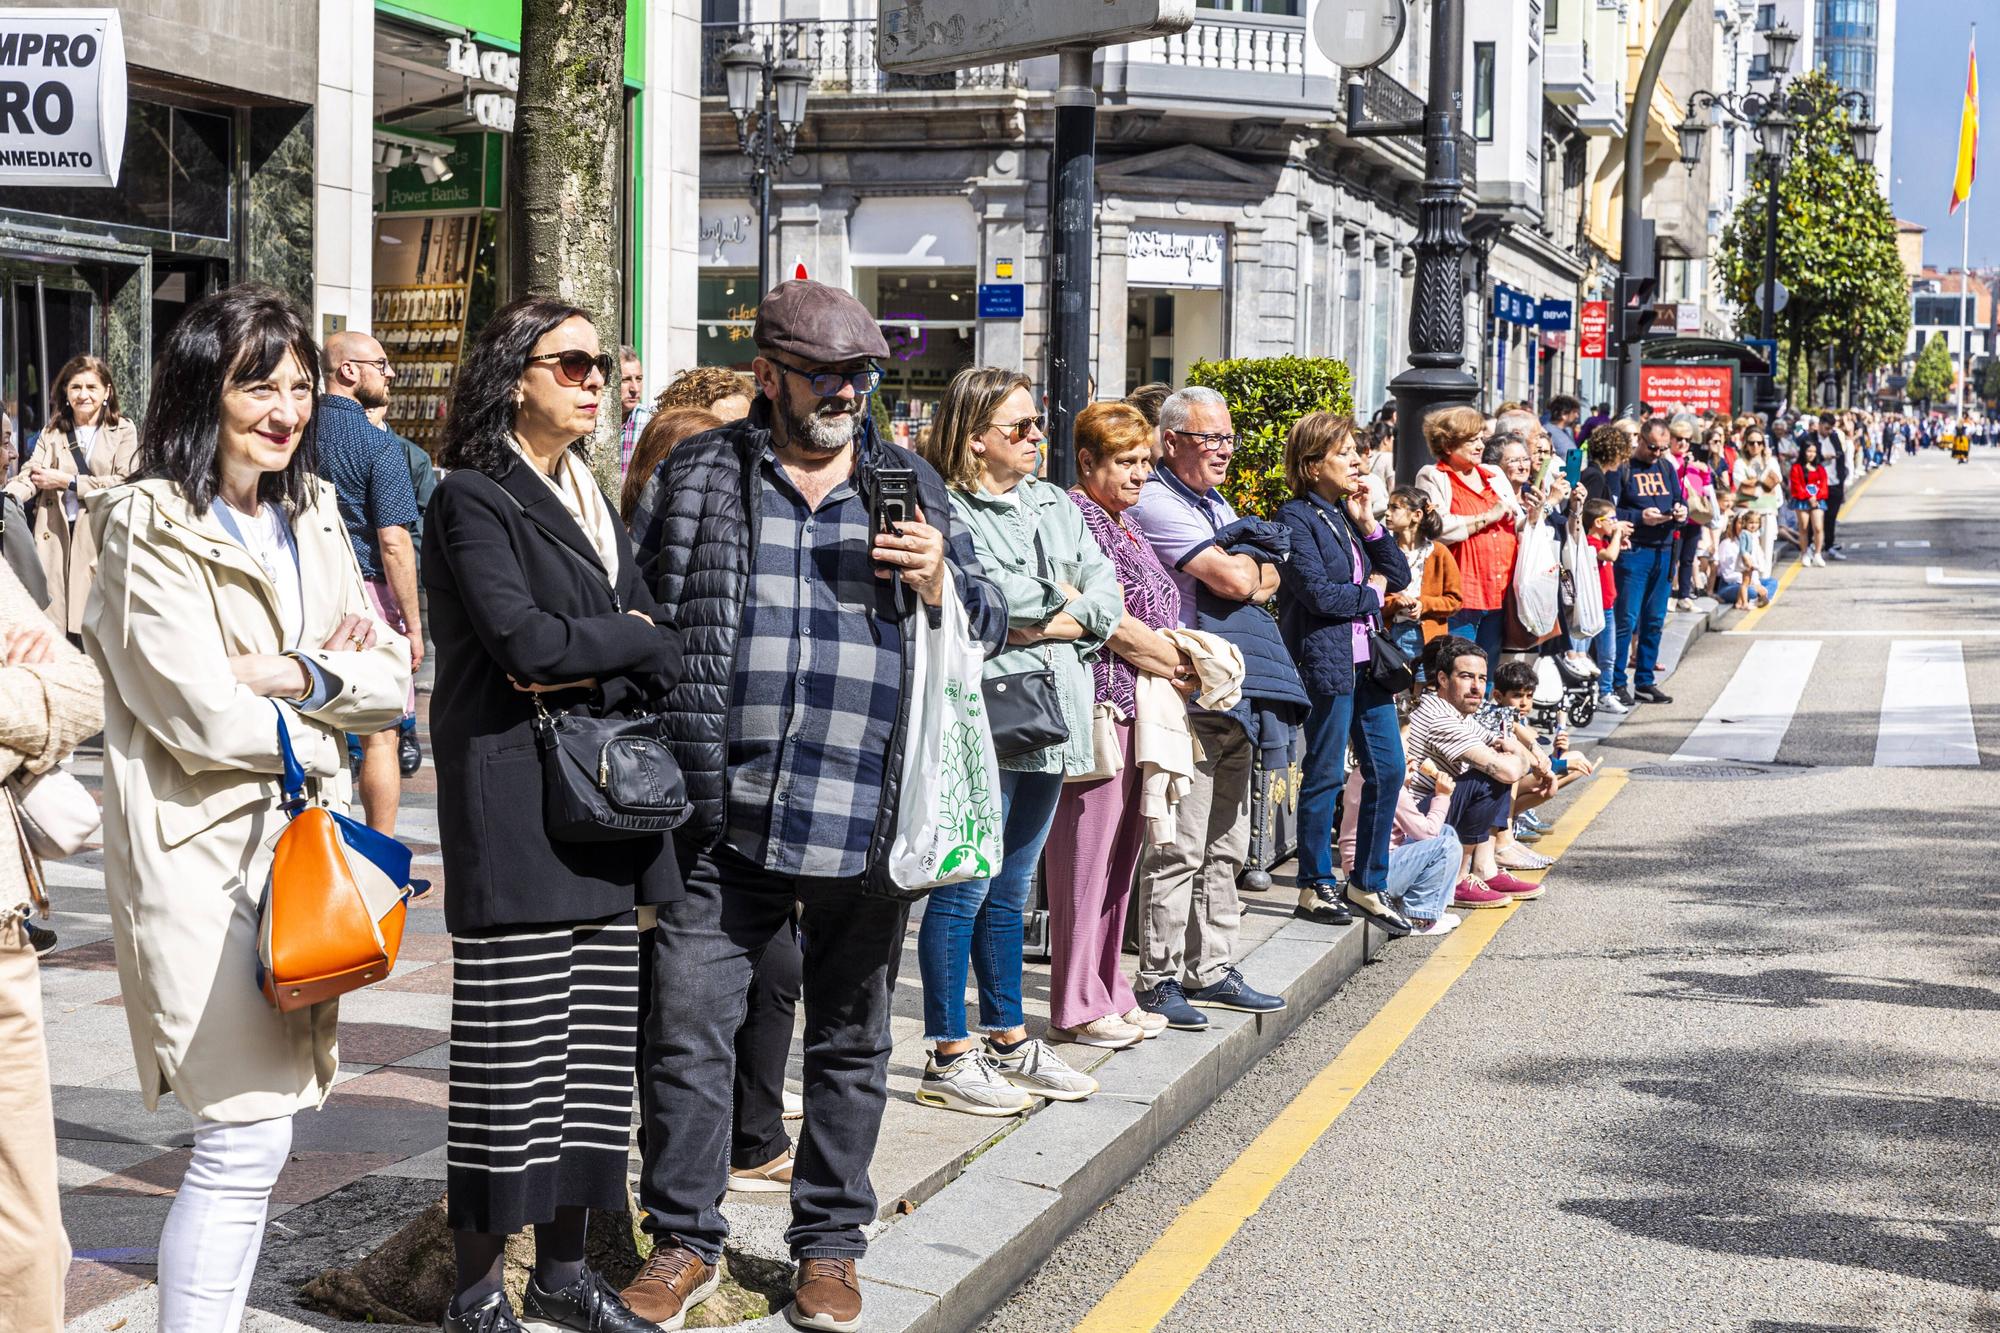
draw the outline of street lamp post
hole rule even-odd
[[[776,39],[745,40],[730,47],[719,59],[725,75],[727,102],[736,122],[739,150],[752,161],[759,213],[758,298],[770,290],[771,202],[773,174],[795,156],[798,133],[804,122],[812,77],[810,63],[781,54]]]
[[[1470,247],[1464,231],[1459,126],[1462,111],[1464,0],[1434,0],[1425,112],[1421,121],[1370,122],[1365,119],[1363,87],[1358,78],[1349,83],[1344,130],[1349,137],[1422,137],[1427,168],[1420,192],[1414,299],[1409,326],[1410,367],[1389,383],[1398,405],[1395,463],[1397,479],[1406,484],[1432,459],[1422,433],[1425,418],[1439,407],[1476,401],[1479,383],[1464,367],[1464,259]]]
[[[1780,178],[1794,137],[1844,114],[1850,116],[1851,149],[1857,163],[1872,165],[1880,129],[1870,118],[1868,96],[1858,92],[1845,92],[1828,104],[1786,84],[1799,36],[1781,25],[1764,34],[1772,86],[1769,93],[1719,94],[1700,89],[1689,96],[1687,117],[1678,128],[1681,161],[1692,171],[1701,161],[1711,123],[1700,117],[1720,112],[1748,128],[1759,142],[1766,192],[1765,228],[1759,320],[1760,338],[1775,349]],[[1774,412],[1777,405],[1775,351],[1771,374],[1766,383],[1763,407]]]

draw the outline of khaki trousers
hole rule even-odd
[[[52,1333],[63,1328],[64,1282],[71,1252],[60,1214],[56,1147],[37,958],[17,915],[0,917],[0,1323],[21,1333]]]
[[[1221,981],[1234,961],[1242,912],[1236,884],[1249,848],[1250,791],[1254,755],[1245,732],[1233,719],[1215,714],[1191,713],[1188,724],[1205,752],[1189,791],[1177,807],[1174,842],[1146,847],[1140,874],[1138,989],[1150,990],[1167,980],[1181,981],[1189,990]]]

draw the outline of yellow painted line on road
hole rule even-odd
[[[1740,633],[1752,630],[1768,611],[1784,594],[1794,582],[1803,566],[1799,560],[1795,560],[1780,577],[1777,589],[1768,603],[1750,610],[1730,629],[1730,633]],[[1850,512],[1870,488],[1888,469],[1884,467],[1871,472],[1847,499],[1843,506],[1843,514]]]
[[[1124,1277],[1075,1326],[1077,1333],[1152,1333],[1230,1241],[1337,1120],[1520,907],[1472,911],[1356,1036],[1277,1116],[1202,1195],[1182,1211]],[[1549,855],[1561,855],[1615,797],[1629,779],[1625,770],[1605,769],[1540,843]]]

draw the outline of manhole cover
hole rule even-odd
[[[1630,778],[1691,781],[1722,781],[1745,780],[1786,776],[1797,770],[1763,767],[1749,764],[1688,762],[1671,764],[1637,766],[1628,771]]]

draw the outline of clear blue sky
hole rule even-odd
[[[1900,0],[1897,29],[1891,200],[1896,216],[1928,226],[1925,259],[1938,267],[1956,267],[1961,260],[1962,218],[1948,215],[1964,88],[1969,19],[1986,5],[1957,0]],[[1971,259],[1975,267],[2000,265],[2000,21],[1986,23],[1980,37],[1982,106],[1979,172],[1972,199]],[[2000,20],[2000,6],[1991,15]]]

